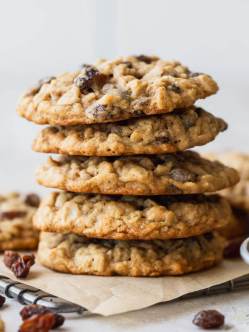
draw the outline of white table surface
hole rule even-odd
[[[72,315],[68,315],[64,326],[57,331],[80,332],[84,331],[91,332],[99,331],[104,332],[125,332],[129,331],[144,332],[163,332],[167,331],[172,332],[192,332],[200,330],[192,324],[193,317],[199,310],[206,309],[217,309],[225,315],[226,325],[218,331],[245,332],[249,330],[249,310],[248,303],[249,291],[242,292],[232,293],[181,301],[168,304],[161,304],[142,310],[125,314],[108,317],[103,317],[95,315],[84,317],[80,317]],[[8,299],[5,306],[1,309],[0,314],[6,325],[6,332],[16,332],[21,321],[19,313],[22,306],[12,300]]]

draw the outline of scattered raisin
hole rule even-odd
[[[197,176],[197,175],[185,169],[179,168],[174,168],[170,171],[169,175],[173,180],[181,182],[194,182],[196,180]]]
[[[17,278],[23,278],[27,277],[28,274],[32,265],[34,265],[35,261],[35,257],[32,253],[32,255],[26,255],[22,256],[15,252],[11,251],[5,251],[4,254],[4,262],[7,267],[12,271]]]
[[[12,220],[16,218],[20,218],[26,216],[27,212],[25,211],[13,210],[11,211],[4,211],[0,213],[0,220],[6,220],[4,219],[11,220]]]
[[[19,254],[13,251],[9,251],[11,250],[7,251],[4,251],[4,256],[3,260],[6,267],[11,268],[12,264],[17,260],[18,260],[19,256]]]
[[[80,74],[74,81],[77,87],[79,87],[81,93],[83,94],[87,94],[94,91],[94,86],[100,86],[104,85],[105,82],[107,77],[106,75],[102,74],[95,68],[91,66],[85,66],[84,69],[84,73]]]
[[[40,203],[40,198],[37,194],[33,193],[31,193],[27,195],[25,199],[25,204],[30,206],[33,207],[38,207]]]
[[[0,308],[3,306],[6,300],[6,298],[4,296],[0,295]]]
[[[47,308],[43,306],[35,304],[31,304],[24,307],[20,312],[20,314],[23,320],[26,320],[30,318],[35,315],[43,315],[47,313],[52,313],[54,316],[55,320],[53,325],[52,328],[55,329],[63,325],[63,324],[65,320],[64,316],[60,315],[61,314],[54,313]]]
[[[180,87],[173,83],[171,84],[167,87],[168,89],[169,90],[179,94],[180,92],[181,94],[181,90],[182,91]]]
[[[140,56],[136,56],[137,60],[144,62],[148,64],[150,64],[153,60],[153,58],[145,55],[138,55]]]
[[[30,318],[31,316],[39,314],[43,314],[49,311],[48,310],[46,307],[39,305],[35,304],[32,304],[24,306],[20,312],[20,316],[22,317],[22,320],[25,320]]]
[[[196,314],[193,320],[193,324],[194,324],[204,329],[211,329],[218,328],[224,325],[225,316],[216,310],[203,310]]]
[[[31,266],[34,265],[35,261],[35,259],[34,255],[24,255],[24,256],[19,258],[18,260],[13,263],[10,269],[14,273],[17,278],[26,278],[29,273]]]
[[[46,312],[48,313],[35,315],[30,318],[26,320],[24,320],[19,329],[19,332],[47,332],[51,330],[55,324],[56,319],[54,314],[50,312]]]
[[[52,328],[55,329],[63,325],[65,320],[65,317],[59,314],[54,314],[55,318],[55,322]]]

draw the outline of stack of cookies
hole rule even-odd
[[[18,113],[34,123],[51,125],[42,130],[34,142],[33,149],[38,152],[60,154],[64,156],[50,158],[37,172],[37,182],[47,187],[64,190],[50,193],[42,202],[35,217],[35,226],[42,231],[38,253],[40,262],[53,270],[77,274],[141,276],[179,275],[211,267],[221,261],[223,256],[224,241],[217,231],[231,221],[231,209],[225,198],[210,193],[234,185],[239,180],[235,170],[218,162],[205,159],[195,152],[186,150],[195,146],[206,144],[227,128],[225,121],[192,104],[197,100],[214,94],[219,88],[209,75],[192,72],[178,62],[164,61],[156,57],[132,56],[109,61],[103,60],[94,65],[83,65],[80,70],[47,79],[26,93],[19,102]]]

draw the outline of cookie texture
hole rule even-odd
[[[24,196],[18,193],[11,193],[7,195],[0,195],[0,250],[14,249],[36,249],[38,242],[38,232],[33,228],[32,219],[34,214],[37,209],[39,202],[38,196],[34,194],[30,195]]]
[[[202,236],[176,240],[136,241],[122,241],[91,239],[71,234],[42,233],[38,251],[38,258],[40,263],[51,269],[62,272],[74,274],[85,274],[109,276],[112,275],[131,276],[136,277],[174,275],[180,275],[208,268],[213,266],[221,261],[223,253],[224,241],[220,236],[214,233],[209,233]]]
[[[33,149],[38,152],[53,153],[57,153],[69,155],[102,156],[113,156],[137,154],[151,154],[168,153],[185,150],[192,147],[205,144],[213,140],[219,132],[224,131],[227,127],[226,123],[222,120],[199,108],[192,107],[185,111],[179,110],[165,115],[153,116],[129,120],[123,122],[108,124],[99,124],[88,126],[56,127],[50,127],[43,129],[36,139],[33,144]]]
[[[240,176],[240,182],[234,186],[226,189],[222,191],[222,195],[226,196],[227,198],[233,206],[243,210],[243,209],[249,212],[249,155],[244,153],[234,152],[226,152],[222,153],[212,153],[205,155],[212,160],[218,160],[228,166],[235,168],[238,172]]]
[[[213,162],[200,157],[198,153],[191,151],[187,151],[174,154],[147,156],[105,157],[61,157],[56,159],[50,157],[46,163],[36,171],[36,178],[39,184],[50,187],[72,192],[87,193],[117,194],[124,195],[157,195],[188,194],[209,192],[213,192],[233,185],[237,183],[239,179],[237,172],[233,169],[225,166],[218,162]]]
[[[53,192],[46,198],[42,202],[34,218],[34,225],[40,230],[49,232],[68,233],[70,232],[89,237],[122,240],[136,239],[137,240],[166,239],[188,237],[205,233],[217,228],[224,227],[229,221],[231,217],[231,210],[229,205],[226,200],[216,195],[154,196],[153,197],[113,196],[77,194],[62,192]]]
[[[193,105],[197,99],[204,98],[215,93],[218,89],[217,84],[208,74],[194,73],[177,61],[165,61],[155,57],[137,57],[131,56],[119,58],[113,61],[104,60],[100,61],[93,66],[83,64],[82,69],[71,73],[67,73],[40,81],[38,85],[26,92],[19,102],[17,109],[19,114],[27,119],[39,124],[62,125],[88,124],[118,121],[137,116],[169,112],[176,108],[183,108]]]
[[[219,229],[219,234],[226,239],[226,245],[224,251],[224,257],[231,258],[240,257],[240,247],[242,243],[249,235],[249,215],[248,211],[238,208],[232,207],[232,217],[228,223],[223,227]]]

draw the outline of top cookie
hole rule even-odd
[[[238,172],[240,176],[240,182],[234,186],[230,188],[223,190],[221,193],[226,196],[234,207],[240,208],[249,211],[249,155],[237,152],[226,152],[228,153],[207,154],[207,158],[208,157],[213,160],[217,160],[223,163],[228,166],[235,168]]]
[[[177,61],[165,61],[156,57],[138,56],[120,57],[112,61],[102,60],[93,65],[83,65],[82,69],[71,73],[67,73],[41,81],[38,85],[26,92],[19,102],[17,110],[20,115],[29,120],[39,124],[64,125],[88,124],[117,121],[144,115],[166,113],[178,108],[183,108],[193,105],[197,99],[204,98],[217,92],[218,87],[214,80],[208,75],[199,73],[194,73]]]

